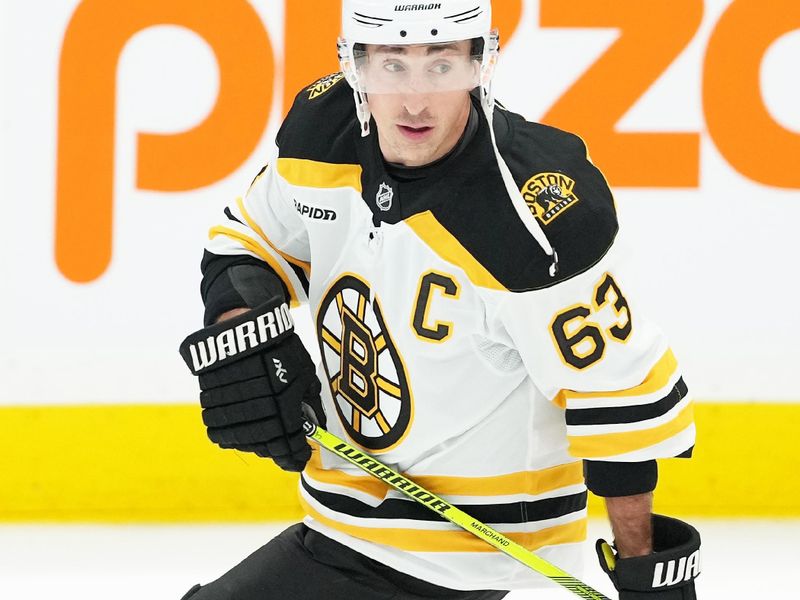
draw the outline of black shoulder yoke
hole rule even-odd
[[[615,202],[605,177],[591,161],[585,144],[579,136],[548,126],[527,121],[519,115],[505,111],[497,111],[498,121],[505,117],[509,125],[510,136],[499,142],[501,152],[527,204],[537,216],[537,220],[559,257],[559,274],[555,280],[570,278],[587,270],[603,258],[612,245],[618,230]],[[541,287],[550,283],[533,281],[522,287]]]
[[[340,73],[324,77],[299,93],[277,136],[281,157],[305,159],[336,164],[362,164],[362,196],[373,213],[375,222],[395,223],[427,210],[506,290],[520,292],[549,287],[586,271],[602,259],[613,243],[618,227],[613,198],[603,175],[589,160],[585,144],[578,136],[544,125],[528,122],[521,116],[498,107],[495,111],[494,125],[500,151],[510,170],[517,186],[559,257],[559,271],[555,277],[549,276],[551,261],[519,218],[504,185],[492,148],[488,127],[476,95],[472,99],[481,114],[479,129],[464,151],[430,168],[427,177],[407,182],[394,181],[386,171],[376,139],[377,129],[367,138],[360,137],[351,88]],[[390,184],[395,193],[391,212],[380,212],[374,200],[382,184]]]
[[[277,135],[276,140],[280,150],[280,157],[303,159],[339,164],[354,164],[358,162],[353,141],[358,131],[358,125],[351,88],[341,73],[334,73],[316,81],[299,92]]]
[[[613,197],[602,174],[589,160],[585,144],[578,136],[551,127],[529,122],[519,115],[497,108],[494,121],[498,146],[524,199],[559,257],[559,270],[554,278],[548,273],[551,261],[526,228],[517,214],[505,189],[492,149],[485,120],[470,149],[458,158],[465,163],[454,168],[451,174],[461,180],[455,201],[439,203],[432,209],[434,216],[495,279],[510,291],[521,292],[549,287],[588,270],[605,255],[613,243],[618,227]]]

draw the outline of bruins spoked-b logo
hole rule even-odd
[[[347,432],[354,441],[363,447],[376,452],[387,451],[401,441],[407,432],[412,418],[412,396],[404,365],[384,321],[377,297],[370,301],[370,290],[367,284],[355,275],[347,274],[336,281],[328,291],[320,304],[316,325],[321,354],[337,413]]]
[[[562,173],[545,172],[535,175],[525,183],[521,191],[526,202],[533,215],[537,217],[543,224],[547,225],[580,200],[572,193],[576,182]]]

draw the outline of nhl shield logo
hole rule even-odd
[[[391,209],[394,192],[391,187],[384,182],[380,184],[376,197],[376,202],[381,211],[388,211]]]

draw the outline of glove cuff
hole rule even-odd
[[[676,519],[659,515],[652,515],[654,553],[647,556],[627,558],[622,559],[615,556],[609,545],[603,540],[598,541],[596,547],[601,566],[611,579],[620,592],[659,593],[657,597],[666,600],[693,597],[693,580],[700,574],[700,536],[696,529],[687,523]],[[689,586],[692,591],[691,596],[686,596],[681,589]],[[638,598],[638,593],[627,597]]]
[[[180,346],[180,353],[185,362],[194,375],[214,370],[224,365],[238,360],[279,343],[292,334],[295,326],[288,305],[283,298],[275,297],[265,303],[238,316],[199,330],[186,338]]]

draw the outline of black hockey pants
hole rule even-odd
[[[434,585],[399,572],[356,552],[300,523],[290,527],[214,582],[201,587],[197,586],[185,596],[184,600],[430,600],[499,600],[508,595],[507,591],[457,591]]]

